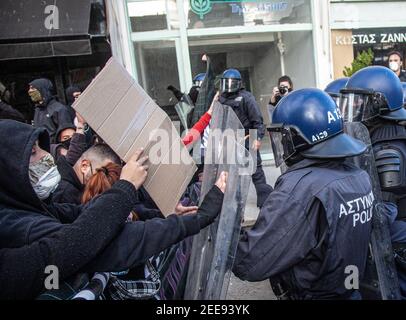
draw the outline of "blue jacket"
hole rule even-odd
[[[253,228],[243,234],[239,244],[233,271],[241,279],[251,281],[260,281],[277,276],[289,288],[291,293],[299,299],[331,298],[344,296],[348,293],[344,285],[346,276],[345,268],[352,265],[358,267],[360,279],[362,279],[366,265],[374,198],[368,174],[352,165],[341,162],[318,162],[314,160],[303,160],[292,167],[277,180],[274,191],[270,195],[261,210],[257,221]]]

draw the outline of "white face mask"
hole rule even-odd
[[[44,175],[40,177],[37,183],[33,185],[33,188],[35,192],[40,200],[44,200],[48,198],[56,189],[61,179],[60,173],[59,172],[56,165],[55,167],[50,168]]]
[[[400,64],[396,62],[390,62],[389,66],[391,70],[395,72],[399,71],[400,68]]]

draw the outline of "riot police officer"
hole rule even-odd
[[[326,87],[324,91],[328,93],[331,96],[338,106],[340,105],[340,90],[344,88],[346,85],[349,79],[348,77],[343,77],[345,78],[340,78],[333,81]]]
[[[365,269],[371,229],[371,220],[374,197],[369,176],[366,172],[345,161],[347,157],[357,156],[365,152],[366,144],[343,133],[343,121],[332,98],[326,93],[318,89],[302,89],[291,93],[280,102],[273,113],[271,130],[275,159],[278,166],[284,162],[288,169],[277,180],[275,188],[266,201],[253,228],[243,233],[238,246],[233,272],[241,279],[251,281],[260,281],[270,278],[274,291],[280,298],[291,299],[352,299],[359,298],[359,293],[352,287],[345,284],[349,265],[358,272],[361,279]]]
[[[206,75],[205,73],[200,73],[194,77],[193,81],[193,85],[198,88],[202,88],[201,87]]]
[[[189,91],[188,96],[188,100],[194,105],[195,105],[197,100],[200,89],[206,75],[205,73],[200,73],[194,77],[193,80],[193,85]],[[185,94],[183,93],[178,89],[172,85],[167,86],[167,90],[171,91],[175,96],[178,101],[178,102],[183,100],[185,98]]]
[[[404,99],[401,82],[395,73],[385,67],[373,66],[360,70],[349,79],[345,88],[341,90],[342,95],[340,108],[345,119],[350,122],[362,122],[368,129],[374,151],[376,165],[379,177],[383,200],[386,202],[387,212],[391,225],[392,244],[394,249],[402,295],[406,298],[406,163],[406,129],[403,122],[406,121],[406,111],[403,107]]]
[[[253,95],[242,87],[242,78],[240,72],[235,69],[227,69],[223,74],[221,79],[220,88],[221,94],[218,100],[221,104],[230,106],[237,115],[248,135],[250,129],[257,129],[257,139],[254,143],[254,147],[257,151],[257,167],[256,172],[251,176],[256,189],[257,197],[257,205],[260,209],[272,190],[272,187],[266,183],[266,178],[262,166],[262,162],[259,150],[261,145],[261,141],[265,134],[265,127],[263,123],[263,118],[261,114],[260,109]],[[248,141],[246,147],[249,148]]]

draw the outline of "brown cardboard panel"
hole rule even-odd
[[[173,213],[174,209],[196,169],[194,162],[182,142],[176,129],[165,112],[161,109],[157,105],[131,77],[123,67],[113,57],[84,92],[74,105],[75,109],[79,112],[102,139],[126,162],[137,149],[144,147],[144,155],[159,156],[156,163],[157,156],[153,158],[154,162],[149,161],[148,177],[144,185],[147,190],[164,215]]]
[[[104,123],[98,130],[98,135],[110,138],[106,142],[110,145],[117,146],[117,154],[123,158],[135,139],[141,132],[151,115],[158,106],[149,99],[147,99],[141,95],[139,95],[139,89],[134,86],[132,86],[117,106]],[[117,122],[121,126],[111,126],[111,121]]]
[[[96,77],[73,105],[74,109],[76,110],[86,119],[93,130],[97,131],[99,128],[126,93],[134,83],[134,79],[126,72],[124,73],[122,68],[116,60],[110,59],[104,68]]]
[[[176,150],[176,146],[172,146],[171,151],[165,158],[160,165],[154,176],[148,178],[144,185],[146,189],[153,199],[158,196],[158,192],[165,192],[169,197],[160,197],[157,204],[165,216],[173,213],[177,204],[170,200],[173,199],[180,199],[180,198],[197,169],[194,163],[188,165],[183,163],[172,163],[170,160],[172,150]],[[181,144],[181,141],[178,141],[173,144]]]

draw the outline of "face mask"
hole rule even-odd
[[[61,179],[61,177],[58,170],[56,166],[54,166],[45,173],[38,181],[33,187],[34,190],[40,200],[44,200],[48,198],[56,189]]]
[[[399,71],[400,67],[400,65],[396,62],[390,62],[390,64],[389,65],[391,70],[395,72]]]
[[[70,139],[64,141],[60,143],[61,146],[67,150],[69,149],[71,141],[71,137]]]
[[[40,90],[36,90],[29,92],[29,95],[31,99],[34,103],[38,103],[38,102],[42,101],[42,97],[40,92],[38,91]]]
[[[38,182],[40,178],[44,175],[52,168],[56,166],[54,159],[51,154],[48,153],[38,161],[29,165],[29,176],[31,184],[34,185]]]

